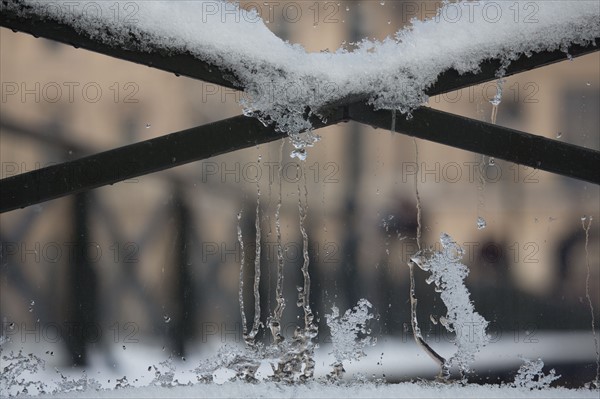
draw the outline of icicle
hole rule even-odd
[[[411,316],[411,324],[415,341],[433,360],[437,362],[440,367],[440,373],[438,377],[444,379],[448,377],[449,371],[446,367],[446,360],[431,348],[425,341],[422,336],[418,322],[417,309],[417,300],[414,275],[414,265],[419,264],[411,260],[418,258],[421,253],[421,201],[418,188],[419,162],[419,157],[418,144],[415,138],[413,138],[415,149],[415,161],[417,169],[415,175],[415,193],[417,213],[417,225],[416,240],[419,251],[408,263],[409,268],[410,288]]]
[[[411,324],[415,341],[419,347],[421,347],[426,353],[429,356],[440,366],[440,372],[437,378],[446,379],[449,375],[449,371],[446,365],[446,360],[428,345],[422,336],[418,322],[417,311],[417,302],[418,302],[415,290],[414,267],[413,262],[408,263],[409,268],[410,288],[411,316]]]
[[[299,299],[301,300],[304,311],[305,329],[309,329],[312,323],[312,313],[310,309],[310,276],[308,270],[310,261],[308,251],[308,235],[305,226],[305,221],[308,211],[307,194],[306,177],[306,173],[303,173],[304,177],[304,191],[305,203],[302,205],[302,196],[300,184],[298,182],[298,204],[299,212],[300,230],[303,241],[303,261],[302,272],[304,280],[303,288],[299,295]]]
[[[303,162],[304,205],[302,202],[302,194],[299,182],[298,185],[298,201],[300,224],[300,229],[303,241],[303,262],[302,271],[304,282],[302,289],[299,293],[299,301],[301,301],[304,312],[304,329],[302,338],[303,342],[302,359],[305,366],[303,374],[303,378],[307,379],[313,377],[315,363],[313,357],[314,348],[311,341],[318,334],[318,328],[313,322],[314,316],[310,307],[310,282],[309,265],[310,261],[308,251],[309,240],[305,225],[305,222],[308,210],[308,195],[306,173]]]
[[[502,79],[502,73],[497,81],[496,89],[496,93],[494,97],[489,101],[492,105],[491,123],[496,124],[497,115],[498,111],[498,107],[502,100],[503,89],[503,85],[506,79]]]
[[[281,320],[285,306],[285,299],[283,295],[283,291],[284,273],[283,275],[284,262],[282,240],[280,214],[282,203],[282,167],[284,140],[282,140],[280,148],[280,155],[278,172],[279,182],[279,193],[277,206],[275,216],[275,220],[277,247],[277,272],[276,295],[276,306],[270,322],[270,326],[273,338],[276,344],[283,342],[284,338],[281,332]]]
[[[418,144],[416,138],[412,138],[415,146],[415,162],[416,166],[415,181],[415,194],[417,213],[417,225],[416,238],[418,249],[421,250],[421,217],[422,219],[421,210],[421,201],[418,187],[419,165],[419,153]]]
[[[244,283],[243,278],[245,258],[244,250],[243,235],[242,237],[241,223],[242,211],[240,211],[237,216],[238,223],[237,227],[237,231],[238,241],[240,245],[241,257],[240,267],[239,288],[239,293],[238,291],[240,309],[242,324],[242,333],[245,341],[247,337],[247,323],[245,314],[243,294],[243,287]]]
[[[260,214],[260,197],[261,195],[259,182],[257,180],[257,201],[255,219],[255,227],[256,233],[255,248],[254,281],[253,289],[254,295],[254,306],[255,310],[253,326],[249,336],[251,344],[253,344],[260,327],[260,318],[261,314],[260,303],[260,285],[261,269],[260,271],[261,263],[261,237]],[[260,162],[260,158],[259,156],[258,162]]]
[[[598,336],[596,335],[595,326],[595,317],[593,303],[590,294],[590,283],[591,269],[589,259],[589,252],[588,248],[589,240],[589,232],[593,218],[589,215],[589,220],[587,224],[585,223],[588,218],[581,218],[582,226],[585,232],[585,248],[586,272],[586,284],[585,291],[590,310],[591,320],[591,330],[594,338],[594,342],[596,357],[596,377],[593,383],[597,388],[600,387],[600,353]]]
[[[477,198],[478,202],[477,207],[477,225],[478,229],[482,229],[486,227],[487,224],[484,219],[482,215],[483,210],[485,206],[485,192],[486,186],[485,169],[487,164],[485,159],[485,155],[482,154],[478,169],[478,188]]]

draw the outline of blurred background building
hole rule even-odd
[[[81,365],[93,370],[97,358],[108,363],[133,347],[152,347],[179,358],[196,353],[213,338],[241,341],[238,297],[240,250],[237,235],[237,214],[241,211],[248,288],[253,277],[257,187],[260,191],[261,252],[263,321],[273,311],[276,273],[275,213],[281,183],[287,326],[296,324],[295,287],[301,284],[302,240],[299,227],[298,196],[306,181],[313,299],[323,338],[328,334],[324,316],[335,304],[343,311],[366,297],[380,314],[376,330],[381,339],[400,339],[411,345],[406,261],[416,250],[415,174],[422,199],[424,246],[435,246],[441,232],[446,232],[466,249],[465,262],[471,269],[467,282],[477,310],[492,322],[491,330],[517,343],[550,331],[588,331],[589,356],[582,360],[553,360],[565,386],[592,380],[595,370],[589,306],[586,297],[586,253],[591,270],[590,295],[599,321],[599,186],[420,140],[418,170],[412,137],[349,123],[320,130],[322,140],[310,149],[304,166],[289,156],[292,146],[285,140],[244,150],[1,215],[0,310],[4,335],[13,337],[8,347],[24,347],[58,366]],[[240,114],[241,93],[1,28],[0,35],[2,98],[0,128],[1,178]],[[497,124],[599,150],[600,59],[597,53],[507,78]],[[385,39],[415,18],[433,17],[438,2],[369,1],[365,2],[254,2],[275,34],[310,51],[334,51],[363,37]],[[495,81],[430,99],[429,106],[489,122]],[[417,274],[422,330],[434,341],[440,329],[433,323],[445,310],[422,272]],[[582,218],[593,216],[586,250]],[[390,381],[415,376],[385,370]],[[248,318],[252,319],[252,294],[246,289]],[[501,375],[507,370],[481,371],[480,376]],[[478,230],[477,217],[484,218],[488,227]]]

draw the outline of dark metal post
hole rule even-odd
[[[178,186],[175,191],[173,205],[174,203],[175,224],[177,231],[177,240],[175,248],[175,270],[176,272],[174,292],[177,303],[177,314],[173,321],[172,337],[173,343],[173,350],[176,355],[182,357],[185,355],[185,344],[192,334],[193,326],[194,307],[193,306],[194,300],[192,276],[190,270],[191,263],[190,250],[190,232],[192,215],[185,201],[184,196]]]
[[[98,320],[98,311],[97,294],[98,290],[96,274],[90,261],[97,258],[88,251],[91,245],[88,225],[89,193],[79,193],[74,197],[73,228],[73,240],[72,251],[69,255],[68,276],[68,286],[69,298],[67,308],[66,344],[71,356],[73,365],[78,366],[85,366],[87,362],[86,346],[98,339],[96,335],[99,327]]]

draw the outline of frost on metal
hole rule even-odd
[[[448,331],[457,333],[455,343],[457,350],[455,354],[447,360],[445,366],[449,369],[455,366],[459,368],[461,372],[468,372],[476,354],[489,342],[489,337],[486,332],[488,322],[485,318],[475,311],[474,306],[470,299],[470,294],[464,282],[469,272],[467,266],[461,263],[464,251],[448,234],[442,232],[440,239],[442,250],[438,252],[427,253],[425,252],[417,253],[411,260],[422,269],[431,273],[426,282],[429,284],[434,283],[447,310],[447,314],[438,320]]]
[[[407,114],[427,100],[425,92],[445,70],[454,69],[461,73],[476,72],[483,61],[493,58],[502,60],[504,67],[519,56],[546,50],[566,49],[573,44],[588,44],[600,35],[600,3],[596,1],[519,1],[475,1],[443,2],[436,16],[425,21],[413,20],[409,26],[382,41],[363,39],[351,51],[343,47],[332,53],[308,53],[301,45],[285,42],[272,33],[255,10],[244,10],[235,2],[208,0],[168,2],[161,1],[126,3],[131,6],[124,15],[116,15],[111,2],[79,1],[75,7],[62,7],[57,3],[40,2],[36,0],[16,0],[2,3],[2,8],[12,8],[25,17],[34,15],[68,24],[96,40],[137,50],[170,53],[189,53],[229,74],[231,81],[244,88],[247,95],[242,102],[245,114],[255,116],[266,124],[274,123],[279,131],[292,134],[311,129],[310,115],[318,116],[326,105],[356,99],[363,99],[378,108],[397,110]],[[517,16],[514,9],[529,10],[533,5],[535,12]]]

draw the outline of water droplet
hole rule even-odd
[[[587,217],[585,214],[582,218],[581,216],[581,221],[584,222],[582,221],[586,221]]]
[[[35,300],[31,300],[30,305],[33,306],[35,305]]]
[[[347,12],[350,11],[350,8],[348,4],[346,7],[346,10]]]
[[[126,346],[124,344],[122,347],[123,350],[126,350]]]
[[[148,366],[147,371],[149,371],[150,373],[152,366]]]
[[[477,218],[477,228],[480,230],[486,228],[487,224],[484,218],[480,216],[480,217]]]
[[[169,323],[171,320],[170,316],[166,315],[164,315],[163,318],[165,323]]]
[[[385,5],[385,1],[380,1],[380,5],[383,6]]]
[[[70,150],[68,151],[69,155],[72,155],[74,153],[72,152],[74,151]]]
[[[391,25],[391,20],[388,20],[387,23],[389,25]]]
[[[152,126],[151,125],[150,123],[146,123],[145,128],[148,129]]]
[[[536,217],[535,219],[534,217],[534,223],[538,223],[539,221],[540,220]]]
[[[495,164],[495,159],[494,157],[490,157],[489,160],[488,164],[490,165],[488,166],[494,166]]]
[[[173,157],[172,160],[173,163],[176,162],[176,157]]]
[[[559,131],[556,136],[556,138],[560,139],[562,137],[563,133]]]
[[[589,82],[586,82],[586,86],[591,86],[591,82],[587,81]]]

